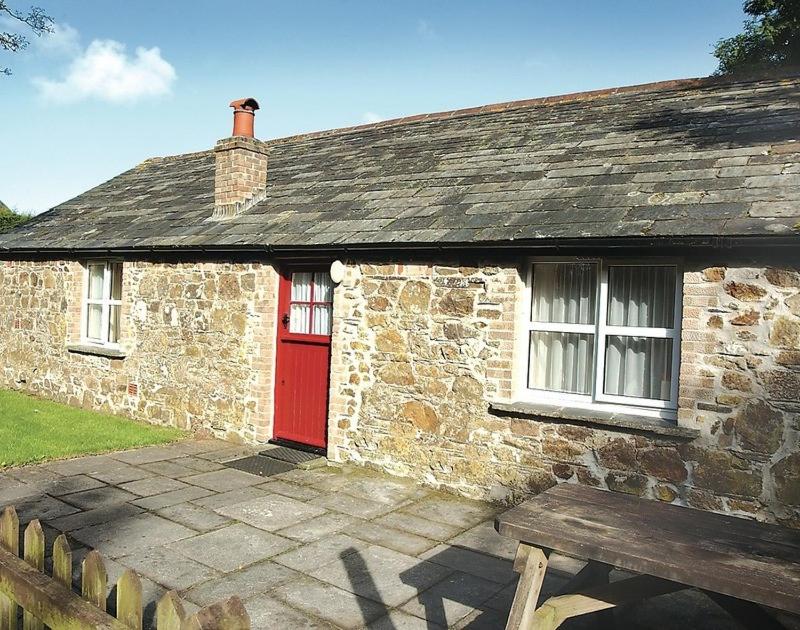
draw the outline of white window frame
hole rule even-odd
[[[122,260],[104,259],[98,260],[94,259],[85,261],[84,268],[84,276],[82,296],[81,327],[81,344],[92,345],[115,349],[120,347],[119,339],[116,343],[108,341],[111,305],[121,308],[123,299],[116,300],[111,298],[111,288],[114,265],[122,265]],[[89,305],[101,305],[101,338],[99,339],[89,337],[88,333],[89,311]],[[103,278],[102,297],[97,299],[89,297],[90,284],[90,269],[97,266],[103,266]]]
[[[672,258],[657,258],[636,260],[592,257],[532,257],[525,260],[523,305],[520,309],[520,334],[518,338],[518,358],[517,399],[523,402],[538,402],[641,415],[675,420],[677,414],[679,385],[681,323],[682,317],[682,268],[679,260]],[[641,267],[670,266],[675,268],[675,299],[672,328],[658,328],[611,326],[607,324],[608,294],[608,268],[614,266],[636,266]],[[615,335],[672,339],[672,367],[670,400],[660,400],[604,394],[606,338]],[[532,321],[533,270],[535,263],[566,263],[570,262],[591,263],[597,265],[597,292],[595,302],[595,324],[546,323]],[[530,388],[530,334],[537,331],[593,334],[594,345],[594,376],[591,393],[587,395]]]

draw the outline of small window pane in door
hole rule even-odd
[[[298,272],[292,274],[291,301],[307,302],[311,302],[311,287],[313,274],[309,272]]]
[[[102,305],[96,304],[89,304],[88,306],[87,337],[91,339],[101,340],[102,322]]]
[[[89,282],[88,299],[99,300],[103,298],[104,271],[106,267],[103,265],[89,265]]]
[[[293,333],[308,334],[310,331],[310,304],[291,304],[290,309],[290,315],[289,332]]]
[[[671,396],[672,352],[673,339],[626,336],[608,336],[606,343],[605,377],[604,394],[669,401]]]
[[[332,302],[332,291],[333,285],[329,273],[325,272],[319,272],[314,274],[314,302]]]
[[[322,335],[331,335],[331,310],[333,308],[329,305],[322,305],[316,304],[314,306],[313,321],[313,334]]]

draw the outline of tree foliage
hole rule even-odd
[[[29,214],[16,212],[11,210],[4,204],[0,201],[0,233],[5,232],[27,221],[32,217]]]
[[[33,5],[27,12],[18,11],[10,7],[6,0],[0,0],[0,15],[10,16],[11,20],[19,22],[21,26],[29,28],[35,35],[39,36],[53,31],[53,18],[46,14],[42,8]],[[0,49],[11,52],[18,52],[26,48],[30,42],[23,33],[0,31]],[[11,75],[11,70],[6,67],[0,69],[0,74]]]
[[[715,46],[714,54],[719,61],[718,74],[730,74],[742,72],[756,72],[771,68],[785,66],[800,66],[800,0],[745,0],[744,11],[749,17],[744,24],[744,32],[729,38],[720,40]]]

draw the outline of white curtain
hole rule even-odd
[[[672,328],[674,324],[675,292],[675,267],[669,266],[644,267],[640,266],[610,266],[609,272],[607,325],[666,328]]]
[[[290,317],[289,331],[293,333],[308,334],[310,331],[310,312],[311,307],[309,303],[311,299],[312,273],[301,272],[292,274]]]
[[[533,270],[532,321],[538,322],[592,324],[595,320],[595,302],[597,278],[597,266],[592,263],[536,263]]]
[[[605,394],[641,398],[669,400],[671,391],[672,353],[672,339],[625,336],[608,336],[607,340],[604,390]]]
[[[530,340],[530,366],[529,387],[535,389],[585,394],[591,393],[592,383],[594,351],[594,335],[588,334],[533,331]]]

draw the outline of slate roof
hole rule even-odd
[[[519,102],[410,118],[270,141],[267,198],[233,220],[213,221],[214,151],[152,159],[60,205],[0,239],[0,249],[102,249],[214,247],[300,248],[338,245],[469,244],[608,238],[632,239],[697,236],[799,236],[800,229],[800,77],[731,81],[696,79]]]

